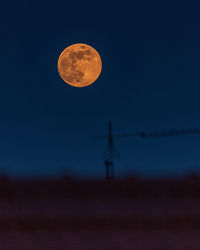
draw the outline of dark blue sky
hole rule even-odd
[[[0,164],[3,173],[16,176],[48,176],[64,174],[70,174],[83,177],[104,176],[103,154],[106,141],[92,141],[92,135],[102,135],[106,133],[108,120],[112,120],[114,132],[119,133],[146,131],[154,131],[175,128],[200,128],[200,27],[199,6],[175,2],[163,1],[156,2],[148,1],[127,2],[123,1],[119,3],[108,1],[79,2],[57,1],[52,2],[46,1],[22,1],[4,2],[1,7],[0,25],[1,35],[1,68],[0,91]],[[116,162],[116,172],[118,176],[134,173],[148,176],[172,175],[183,174],[200,170],[200,135],[190,136],[146,139],[134,138],[128,138],[116,139],[115,142],[121,155]],[[103,65],[100,77],[93,85],[85,88],[75,88],[64,84],[57,71],[57,59],[62,50],[73,43],[86,43],[94,47],[101,56]]]

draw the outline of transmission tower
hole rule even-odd
[[[112,124],[110,121],[108,124],[108,134],[105,136],[97,136],[93,138],[96,139],[102,139],[106,138],[108,141],[108,154],[107,158],[104,163],[105,165],[105,180],[108,181],[113,181],[114,179],[114,143],[112,131]]]
[[[105,177],[106,181],[113,181],[114,179],[114,155],[115,151],[114,138],[127,137],[133,136],[136,137],[144,138],[161,137],[176,136],[189,135],[200,134],[200,129],[182,129],[176,130],[176,129],[157,131],[159,132],[149,132],[131,133],[113,134],[112,131],[112,124],[110,121],[108,124],[108,134],[103,136],[95,136],[92,138],[97,139],[107,139],[108,141],[108,156],[104,163],[105,165]]]

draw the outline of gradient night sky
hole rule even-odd
[[[54,176],[64,174],[83,177],[104,177],[103,153],[106,145],[106,141],[92,141],[92,135],[104,135],[107,131],[107,124],[110,119],[113,123],[113,130],[117,133],[124,133],[144,131],[154,131],[166,129],[193,128],[200,128],[200,23],[199,6],[181,4],[146,1],[127,2],[122,0],[120,4],[109,1],[80,2],[70,3],[66,1],[38,1],[26,1],[4,2],[1,6],[0,26],[1,34],[1,59],[0,104],[0,165],[2,173],[14,176]],[[200,135],[189,136],[145,139],[135,138],[123,138],[114,140],[121,156],[116,162],[116,175],[120,176],[132,173],[148,176],[160,176],[177,175],[200,171]],[[57,60],[63,49],[74,43],[86,43],[94,47],[101,55],[103,66],[101,75],[94,85],[84,88],[74,88],[64,83],[57,72]]]

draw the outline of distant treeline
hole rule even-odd
[[[141,179],[133,177],[123,179],[108,183],[98,180],[77,180],[67,177],[58,179],[30,180],[14,180],[4,177],[0,177],[0,199],[4,199],[9,200],[21,198],[32,199],[48,198],[61,199],[67,197],[77,197],[87,199],[92,197],[107,198],[119,196],[129,198],[152,197],[178,197],[182,196],[187,197],[200,197],[200,177],[195,175],[185,178],[159,179]]]

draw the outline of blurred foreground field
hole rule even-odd
[[[103,249],[200,249],[200,179],[196,176],[188,178],[180,179],[142,180],[134,178],[120,180],[113,183],[107,183],[99,181],[77,181],[69,178],[65,178],[54,180],[10,180],[5,178],[1,178],[0,183],[0,249]]]

